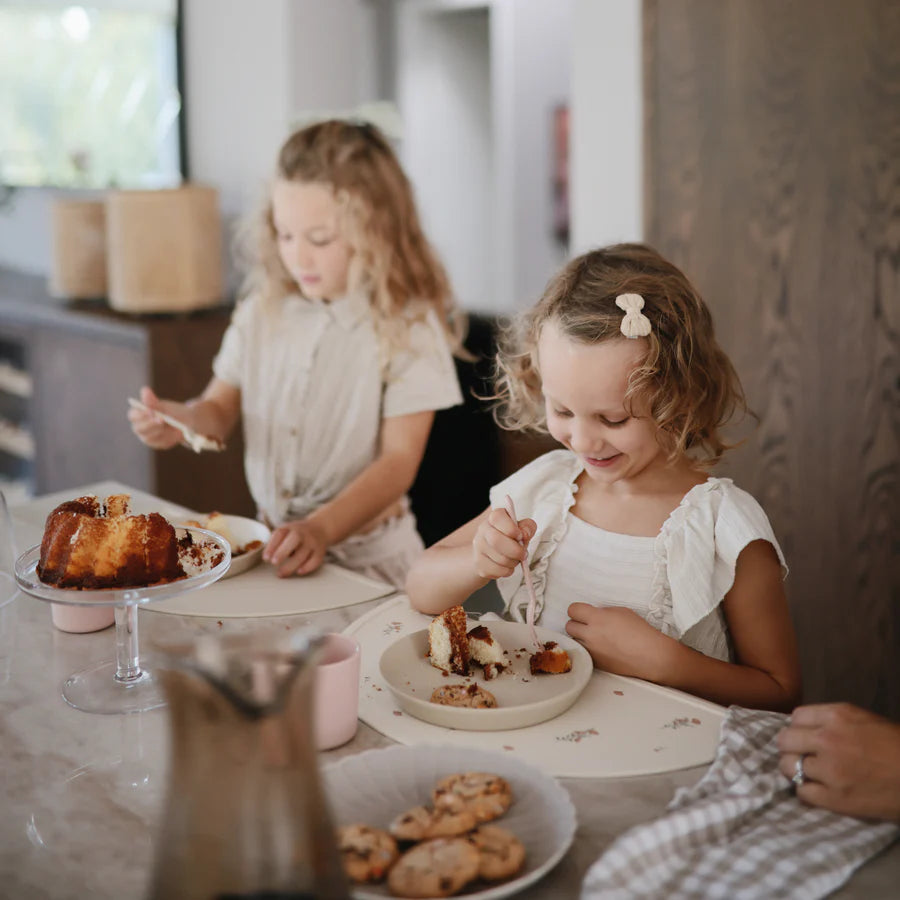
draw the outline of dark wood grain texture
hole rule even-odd
[[[848,699],[900,718],[900,49],[900,4],[889,0],[664,0],[644,0],[646,237],[693,278],[712,308],[721,341],[734,360],[760,422],[745,444],[728,457],[721,471],[754,494],[766,508],[792,568],[787,584],[799,637],[807,700]]]

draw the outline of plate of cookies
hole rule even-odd
[[[551,776],[511,755],[471,748],[423,745],[403,746],[366,751],[343,759],[323,769],[323,777],[337,832],[338,847],[356,900],[373,900],[385,897],[440,897],[457,895],[487,900],[509,896],[540,879],[558,863],[572,843],[577,825],[575,809],[567,791]]]
[[[384,651],[379,662],[380,673],[402,711],[434,725],[463,730],[488,731],[522,728],[548,720],[566,711],[585,689],[593,671],[593,662],[587,650],[570,636],[541,628],[534,629],[540,646],[534,644],[531,629],[525,624],[499,620],[472,622],[462,607],[456,606],[435,617],[428,628],[399,638]]]

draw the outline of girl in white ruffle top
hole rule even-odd
[[[678,688],[720,703],[790,711],[800,698],[800,678],[796,643],[783,586],[786,564],[767,517],[755,499],[725,478],[710,477],[707,471],[727,450],[720,428],[746,405],[737,375],[715,338],[709,309],[681,271],[647,246],[629,243],[593,251],[571,261],[550,284],[542,299],[513,326],[498,357],[498,396],[503,402],[501,422],[506,428],[547,430],[564,448],[543,455],[491,489],[489,509],[424,552],[410,572],[406,587],[413,607],[433,615],[464,601],[477,589],[496,579],[509,617],[524,622],[529,599],[520,562],[528,564],[537,596],[537,623],[570,635],[587,647],[597,668]],[[511,498],[518,521],[511,517],[507,498]]]

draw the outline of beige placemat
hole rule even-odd
[[[401,711],[379,673],[380,654],[397,638],[428,626],[431,617],[412,611],[404,594],[390,599],[351,624],[345,631],[357,637],[362,647],[360,719],[398,743],[450,744],[513,752],[552,775],[563,777],[619,777],[647,775],[708,764],[714,757],[726,709],[689,695],[645,682],[596,671],[584,692],[570,709],[555,719],[522,729],[490,732],[457,731],[425,723]]]
[[[396,593],[395,587],[328,563],[310,575],[299,577],[279,578],[272,567],[264,562],[248,571],[185,595],[147,605],[146,611],[180,615],[222,618],[245,618],[304,614],[353,605]]]

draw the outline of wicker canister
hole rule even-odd
[[[51,213],[52,226],[52,264],[49,282],[49,291],[54,297],[77,299],[101,298],[107,295],[107,273],[105,207],[103,200],[59,199],[53,202]]]
[[[222,230],[217,191],[213,188],[197,185],[186,185],[175,190],[111,191],[107,199],[107,269],[110,307],[123,312],[146,313],[190,311],[220,303],[223,295]]]

